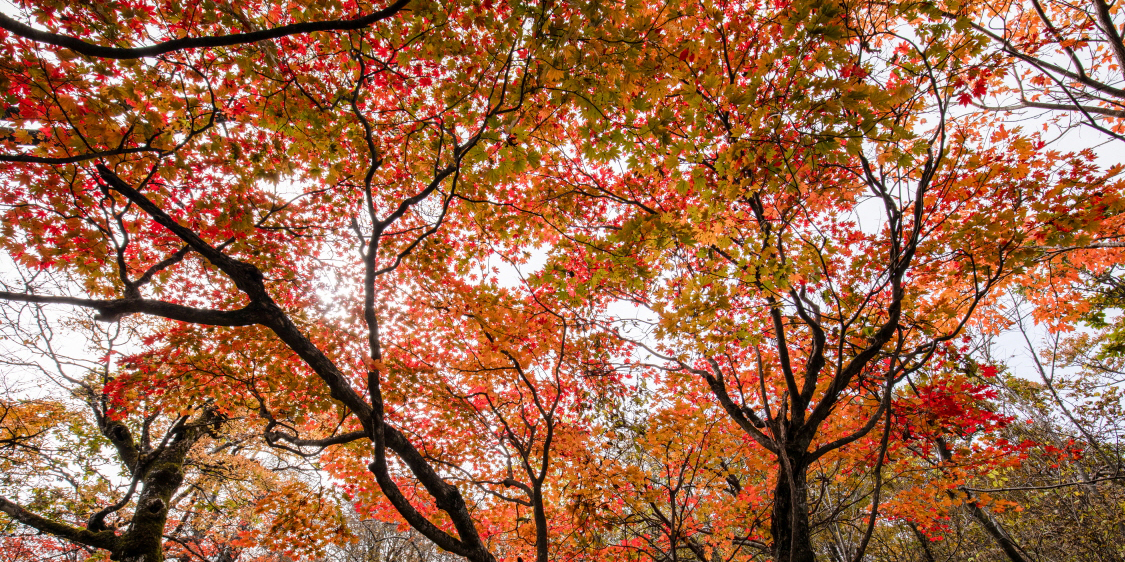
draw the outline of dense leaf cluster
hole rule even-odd
[[[1088,127],[1108,143],[1122,142],[1125,53],[1119,7],[1103,2],[884,2],[844,0],[646,1],[481,0],[476,2],[249,0],[21,0],[0,17],[0,304],[4,393],[0,397],[0,558],[31,561],[56,556],[129,562],[285,560],[772,560],[779,562],[962,559],[1121,560],[1122,405],[1121,259],[1125,186],[1118,161],[1073,144],[1073,128]],[[1029,361],[1010,360],[1018,336]]]

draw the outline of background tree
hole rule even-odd
[[[224,416],[214,404],[205,402],[170,410],[157,399],[134,393],[126,400],[115,392],[121,376],[120,358],[139,326],[128,322],[109,325],[95,323],[87,316],[54,321],[39,305],[3,306],[5,340],[21,342],[19,347],[6,346],[2,360],[10,380],[37,379],[37,385],[4,397],[4,433],[11,436],[3,447],[3,510],[11,519],[12,537],[4,539],[5,547],[27,542],[27,530],[44,538],[38,548],[55,548],[77,554],[105,550],[113,560],[211,560],[264,544],[247,538],[278,520],[305,518],[311,511],[318,516],[314,534],[275,523],[268,532],[291,553],[313,553],[342,538],[337,504],[301,505],[293,495],[317,493],[297,471],[275,473],[260,447],[246,444],[241,422]],[[35,560],[45,553],[32,550],[15,559]],[[84,336],[82,349],[72,348],[76,335]]]
[[[768,505],[761,494],[768,486],[758,459],[748,455],[747,444],[730,422],[719,415],[703,395],[691,393],[682,378],[650,375],[643,387],[634,392],[632,404],[612,413],[593,449],[581,461],[569,509],[585,523],[580,528],[581,546],[590,559],[615,557],[630,560],[751,560],[766,551],[762,535],[762,522],[768,519]]]
[[[328,555],[320,559],[324,562],[437,562],[457,560],[458,558],[447,553],[443,553],[430,542],[415,532],[401,529],[397,523],[368,520],[351,519],[348,524],[356,540],[340,546]]]

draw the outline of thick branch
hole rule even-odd
[[[780,446],[777,444],[758,428],[759,425],[764,426],[765,424],[753,411],[747,408],[740,408],[729,395],[721,373],[714,375],[701,370],[692,370],[703,376],[719,403],[733,420],[749,435],[757,442],[768,450],[776,454],[780,454]]]
[[[971,28],[987,36],[995,42],[999,44],[1006,53],[1027,63],[1045,72],[1051,72],[1075,81],[1095,90],[1120,98],[1125,98],[1125,90],[1094,80],[1084,73],[1076,73],[1037,57],[1029,55],[1021,51],[1008,40],[990,30],[984,26],[975,22],[970,22]],[[949,19],[958,20],[961,16],[947,12],[942,12],[943,16]]]
[[[113,190],[119,192],[139,207],[155,221],[169,230],[202,256],[218,267],[231,278],[237,287],[253,299],[258,295],[265,295],[261,272],[254,266],[229,257],[205,241],[194,232],[180,224],[144,195],[134,188],[103,164],[99,163],[96,167],[102,180],[106,182]]]
[[[464,503],[455,487],[445,483],[407,439],[397,429],[381,421],[373,432],[376,438],[375,459],[369,467],[385,496],[410,525],[442,549],[473,560],[492,560],[486,550],[483,558],[473,557],[475,549],[436,526],[418,511],[402,493],[394,479],[390,476],[386,460],[385,448],[391,449],[403,460],[435,500],[438,507],[451,515],[465,509]],[[451,501],[451,494],[459,501]]]
[[[99,415],[99,424],[103,434],[114,446],[122,463],[127,467],[130,473],[135,475],[140,464],[141,454],[129,429],[122,421],[112,420],[103,415]]]
[[[799,317],[809,328],[813,335],[813,339],[805,371],[803,385],[801,392],[801,403],[806,405],[811,402],[816,386],[819,375],[825,364],[824,350],[826,343],[825,333],[819,321],[819,313],[816,318],[809,314],[801,300],[801,296],[795,291],[791,290],[790,294],[795,304]]]
[[[1002,106],[991,106],[979,105],[977,106],[990,111],[1010,111],[1030,108],[1031,109],[1040,109],[1056,111],[1073,111],[1103,115],[1118,118],[1125,118],[1125,110],[1120,110],[1116,109],[1085,105],[1073,104],[1049,103],[1026,100],[1021,100],[1020,102],[1012,105]]]
[[[362,29],[396,14],[408,4],[409,0],[397,0],[395,3],[380,11],[354,19],[296,23],[275,28],[251,32],[217,36],[191,37],[171,40],[148,46],[131,48],[107,47],[93,44],[74,37],[35,29],[0,12],[0,27],[16,35],[35,41],[69,49],[77,53],[91,57],[118,59],[133,59],[158,56],[171,52],[190,49],[222,47],[254,43],[286,36],[324,31],[341,31]]]
[[[159,153],[164,151],[149,147],[135,147],[137,148],[120,149],[92,152],[65,157],[47,157],[24,154],[0,154],[0,162],[28,163],[54,165],[70,164],[113,156],[151,152]],[[5,17],[0,12],[0,18]]]
[[[806,403],[797,384],[790,359],[783,321],[780,309],[780,305],[771,295],[768,299],[770,307],[770,313],[774,330],[778,354],[786,384],[792,404],[792,422],[799,427],[804,421]]]
[[[259,323],[260,311],[252,304],[241,309],[228,311],[196,308],[157,300],[143,299],[123,299],[103,300],[58,296],[26,294],[0,291],[0,299],[11,301],[44,304],[63,304],[94,309],[98,312],[97,320],[111,322],[129,314],[140,313],[196,324],[222,326],[245,326]]]
[[[979,505],[979,500],[962,485],[958,488],[966,497],[965,504],[970,513],[994,540],[1012,562],[1031,562],[1024,554],[1023,549],[1013,540],[1000,523]],[[938,437],[934,441],[939,456],[944,463],[952,463],[952,453],[948,445],[942,438]],[[954,492],[948,490],[948,494],[952,497]]]
[[[1092,0],[1098,15],[1099,25],[1116,57],[1119,69],[1125,69],[1125,44],[1112,18],[1110,5],[1104,0]]]
[[[118,537],[111,531],[94,532],[48,519],[28,511],[0,495],[0,511],[6,514],[14,520],[37,530],[68,541],[104,550],[113,551],[117,549]]]
[[[261,271],[251,264],[231,258],[199,237],[196,233],[177,222],[150,200],[123,180],[104,165],[99,164],[97,168],[100,176],[104,181],[139,207],[155,221],[165,227],[227,275],[243,293],[251,299],[251,307],[256,307],[255,322],[268,327],[315,372],[329,387],[331,396],[345,405],[360,421],[368,431],[372,430],[372,408],[351,386],[347,379],[335,364],[312,342],[301,331],[267,293]]]

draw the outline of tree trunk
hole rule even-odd
[[[774,502],[771,517],[771,531],[774,541],[772,550],[775,562],[815,562],[816,558],[812,548],[807,497],[807,466],[798,459],[790,458],[787,463],[780,464],[773,498]],[[792,468],[792,479],[786,470],[786,465]]]
[[[1021,549],[998,522],[987,512],[978,505],[976,499],[969,494],[970,498],[966,505],[971,515],[995,541],[1011,562],[1031,562],[1024,555]]]
[[[920,545],[925,562],[937,562],[930,547],[930,540],[914,523],[908,522],[907,525]]]
[[[549,558],[549,550],[548,523],[546,514],[542,489],[542,483],[537,481],[533,483],[532,501],[536,535],[536,562],[548,562]]]
[[[958,489],[966,496],[965,505],[970,514],[994,540],[1011,562],[1029,562],[1028,558],[1024,556],[1023,551],[1008,534],[999,521],[995,520],[987,511],[980,507],[974,494],[963,486]],[[952,462],[952,451],[943,438],[939,437],[934,440],[940,459],[946,463]],[[951,498],[956,497],[956,493],[949,492]]]

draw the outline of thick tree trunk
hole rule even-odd
[[[183,454],[173,453],[171,459],[160,459],[146,476],[144,489],[138,499],[130,530],[122,536],[122,548],[112,559],[124,562],[164,562],[163,533],[167,521],[168,507],[171,497],[183,482],[183,457],[191,443],[183,445]]]
[[[790,458],[788,463],[782,463],[779,469],[773,498],[774,502],[771,517],[771,532],[774,540],[773,551],[775,562],[815,562],[816,558],[812,547],[809,521],[807,477],[807,467],[801,460]],[[786,464],[793,469],[792,479],[786,469]]]
[[[163,533],[167,521],[169,504],[174,493],[182,485],[184,477],[183,468],[188,452],[203,433],[199,428],[193,428],[181,432],[145,470],[142,490],[138,498],[129,531],[121,536],[121,547],[110,559],[125,562],[163,562],[165,558],[163,548],[164,540]]]

